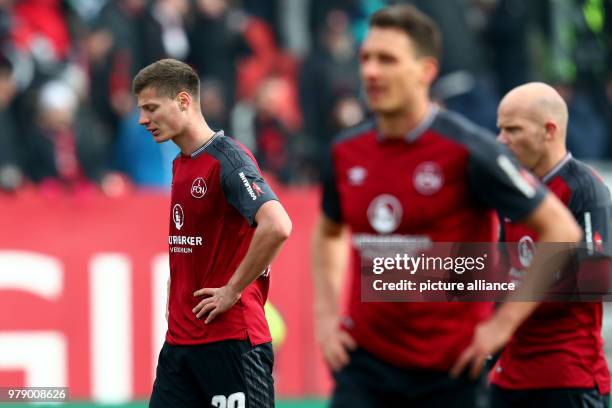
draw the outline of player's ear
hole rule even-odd
[[[190,94],[188,92],[182,91],[177,96],[177,101],[179,105],[180,110],[183,111],[187,111],[190,106],[192,102],[192,98]]]
[[[549,121],[545,123],[546,140],[553,140],[556,136],[557,138],[558,129],[557,124],[551,121]]]
[[[421,66],[422,72],[421,78],[426,84],[431,85],[434,81],[438,75],[439,71],[439,65],[438,61],[434,58],[430,57],[421,57]]]

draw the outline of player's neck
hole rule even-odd
[[[412,109],[408,109],[392,113],[378,114],[376,117],[377,121],[377,125],[381,133],[384,137],[389,139],[402,138],[411,131],[418,127],[426,117],[431,107],[431,104],[429,100],[425,100],[420,103],[416,104]]]
[[[533,170],[533,173],[540,179],[542,179],[562,161],[566,157],[567,153],[567,149],[563,148],[562,149],[558,149],[552,152],[543,158]]]
[[[189,156],[199,148],[201,147],[213,137],[215,133],[207,124],[203,117],[201,115],[194,117],[190,124],[181,135],[177,135],[172,141],[180,148],[182,154]]]

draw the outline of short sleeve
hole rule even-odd
[[[525,169],[519,166],[510,156],[505,149],[493,142],[475,152],[470,154],[468,168],[468,177],[470,189],[477,198],[488,206],[495,209],[503,216],[515,221],[522,220],[534,211],[549,191],[538,180]]]
[[[275,194],[265,181],[254,164],[247,162],[222,178],[222,187],[229,203],[248,221],[249,225],[253,226],[255,222],[255,216],[260,207],[265,203],[272,200],[279,200]]]
[[[583,239],[576,255],[577,261],[579,266],[577,282],[582,294],[589,295],[601,293],[605,294],[609,292],[611,271],[612,242],[610,242],[612,209],[609,192],[603,183],[597,181],[592,177],[579,177],[573,191],[568,207],[583,231]]]
[[[327,153],[321,169],[322,198],[321,207],[324,214],[330,219],[338,223],[342,222],[342,218],[340,202],[335,173],[335,169],[331,147]]]
[[[612,255],[612,244],[610,240],[612,232],[612,204],[609,191],[605,185],[597,181],[592,177],[580,177],[574,190],[568,206],[573,215],[583,231],[583,244],[588,256],[596,253]]]

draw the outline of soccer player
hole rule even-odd
[[[370,29],[360,51],[360,73],[374,118],[341,134],[332,146],[328,170],[323,173],[322,215],[315,230],[312,248],[317,335],[324,358],[333,372],[336,383],[331,406],[356,408],[402,406],[429,407],[474,407],[477,384],[465,375],[453,380],[448,373],[475,333],[474,342],[461,362],[461,368],[468,367],[477,375],[488,355],[506,342],[517,325],[533,308],[529,305],[506,303],[492,319],[476,326],[493,312],[491,303],[415,303],[361,302],[360,297],[360,244],[380,241],[495,242],[498,237],[497,209],[513,220],[522,220],[539,233],[541,240],[578,241],[579,229],[566,208],[536,181],[526,177],[496,142],[493,135],[455,114],[440,110],[428,98],[430,86],[437,74],[440,45],[439,31],[431,20],[411,5],[394,5],[375,12],[370,21]],[[348,313],[344,316],[339,309],[339,297],[348,260],[349,235],[352,235],[352,283],[350,287]]]
[[[140,124],[146,127],[158,144],[170,140],[182,150],[173,163],[173,174],[169,241],[170,269],[168,331],[160,355],[150,403],[150,407],[274,407],[274,394],[272,374],[273,358],[270,333],[263,313],[268,292],[270,264],[291,232],[290,219],[273,192],[263,179],[251,153],[221,131],[215,132],[208,127],[200,109],[198,76],[187,64],[166,58],[143,68],[134,79],[133,86],[140,111]]]
[[[610,377],[603,349],[603,341],[601,336],[602,302],[561,303],[544,303],[520,326],[506,346],[491,373],[493,407],[515,407],[530,406],[563,408],[580,407],[609,407]],[[567,107],[561,96],[551,87],[542,83],[531,83],[515,88],[504,97],[498,110],[499,141],[507,146],[522,164],[536,175],[567,206],[584,231],[584,245],[592,244],[593,251],[601,251],[610,238],[610,193],[600,178],[591,168],[572,157],[565,146],[568,115]],[[524,225],[506,220],[503,224],[504,240],[525,248],[537,238],[537,234]],[[580,265],[576,282],[580,290],[580,283],[609,275],[610,264],[608,259],[590,260],[586,258]],[[511,258],[513,275],[520,279],[520,273],[529,263],[515,256]]]

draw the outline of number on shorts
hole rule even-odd
[[[246,400],[244,392],[238,392],[232,394],[227,397],[223,395],[219,395],[213,396],[211,403],[213,407],[220,408],[246,408]]]

